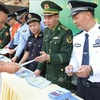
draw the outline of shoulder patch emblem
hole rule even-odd
[[[71,35],[67,35],[66,40],[69,44],[72,43],[73,39],[72,41],[72,36]]]
[[[22,32],[27,32],[27,30],[23,30]]]

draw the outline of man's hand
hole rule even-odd
[[[65,67],[65,74],[66,72],[68,76],[72,76],[74,73],[73,71],[72,73],[73,67],[72,65],[69,65]]]
[[[10,63],[4,62],[0,62],[1,64],[0,68],[1,66],[2,68],[1,72],[2,71],[3,72],[12,73],[10,74],[17,72],[20,68],[20,67],[17,63],[9,62]]]
[[[89,65],[83,65],[78,68],[78,72],[75,74],[79,77],[84,77],[82,78],[88,77],[92,69]]]
[[[37,69],[34,71],[34,73],[36,76],[40,76],[41,71]]]
[[[13,49],[12,49],[10,51],[9,49],[9,54],[13,54],[17,51]]]
[[[10,60],[13,62],[17,61],[18,57],[16,56],[15,56]]]
[[[47,54],[43,51],[40,52],[41,55],[35,58],[34,61],[39,62],[49,61],[50,59],[50,58],[49,54]]]

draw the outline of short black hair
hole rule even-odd
[[[95,16],[95,10],[89,10],[89,11],[94,18]]]
[[[5,12],[3,13],[9,14],[9,10],[8,9],[5,5],[0,3],[0,11]]]

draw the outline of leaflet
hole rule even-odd
[[[50,81],[45,78],[41,76],[36,77],[36,74],[35,76],[34,72],[31,71],[23,67],[19,70],[19,71],[14,74],[21,78],[25,78],[29,85],[31,85],[38,88],[42,89],[46,87],[51,84],[51,81]]]
[[[7,48],[6,49],[4,48],[2,49],[0,49],[0,54],[5,54],[9,53],[10,50]]]
[[[0,61],[9,62],[11,62],[11,60],[3,55],[0,55]]]
[[[31,74],[25,77],[27,81],[29,84],[38,88],[42,89],[46,87],[51,84],[51,81],[48,80],[43,77],[40,76],[36,77],[34,73]]]
[[[14,74],[21,78],[25,78],[28,74],[29,76],[31,72],[27,70],[20,70]]]

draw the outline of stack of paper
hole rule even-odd
[[[77,99],[76,98],[72,96],[70,91],[64,88],[60,88],[59,90],[56,90],[52,92],[48,93],[48,96],[53,100],[79,100]]]

